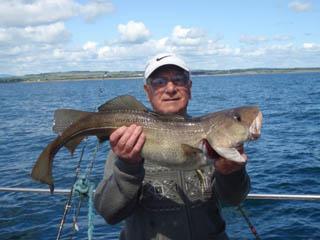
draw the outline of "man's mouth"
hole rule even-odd
[[[172,98],[168,99],[163,99],[163,101],[168,102],[173,101],[177,101],[181,99],[179,98]]]

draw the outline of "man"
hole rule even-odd
[[[134,124],[128,127],[119,127],[110,137],[111,150],[107,161],[104,178],[97,188],[95,196],[95,206],[98,212],[111,224],[116,224],[125,219],[125,225],[120,235],[120,239],[224,239],[228,239],[225,230],[225,223],[220,214],[220,203],[237,205],[245,199],[250,187],[250,180],[243,165],[221,158],[214,162],[214,166],[207,166],[197,171],[179,171],[150,164],[146,159],[142,159],[140,153],[146,138],[141,127]],[[190,78],[190,72],[184,61],[174,55],[170,54],[161,54],[150,60],[145,69],[144,89],[154,111],[161,114],[179,114],[187,117],[187,106],[190,99],[192,82]],[[242,149],[241,154],[246,158]]]

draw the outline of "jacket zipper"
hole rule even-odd
[[[190,239],[191,240],[193,239],[193,233],[191,224],[191,220],[190,205],[188,201],[186,201],[185,204],[184,208],[186,213],[187,218],[188,228]],[[184,176],[182,171],[178,171],[179,175],[181,189],[183,190],[183,194],[185,194],[186,196],[185,189],[186,189],[185,187]]]

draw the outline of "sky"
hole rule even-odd
[[[199,0],[195,1],[169,0],[154,1],[146,0],[135,1],[130,0],[9,0],[0,0],[0,74],[21,75],[35,73],[75,71],[142,71],[148,59],[161,52],[172,52],[182,57],[192,70],[201,69],[218,70],[227,69],[260,68],[320,67],[320,0],[253,0],[233,1]]]

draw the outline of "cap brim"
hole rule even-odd
[[[172,65],[177,66],[183,69],[188,72],[189,72],[189,68],[186,65],[184,61],[174,55],[164,55],[166,56],[158,57],[157,59],[157,57],[150,61],[146,68],[144,76],[144,81],[146,84],[146,79],[148,79],[153,72],[157,69],[163,66],[168,65]]]

